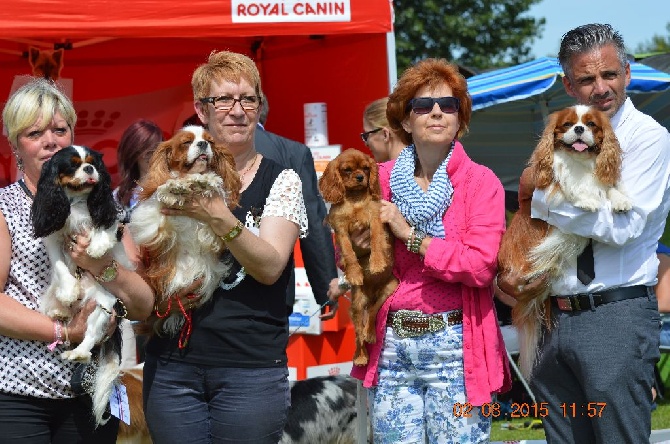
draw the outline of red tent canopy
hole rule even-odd
[[[102,151],[111,170],[115,171],[115,149],[120,135],[127,126],[138,118],[154,119],[170,136],[193,111],[190,78],[195,67],[204,62],[211,51],[228,49],[250,55],[258,65],[270,107],[267,129],[304,142],[303,103],[322,102],[327,103],[329,143],[365,149],[358,136],[363,108],[372,100],[388,94],[395,72],[392,31],[392,8],[390,0],[163,0],[89,0],[83,3],[60,0],[5,0],[0,11],[0,98],[2,102],[31,70],[27,56],[30,46],[45,50],[65,48],[60,81],[71,94],[79,116],[75,137],[77,143],[91,146]],[[0,171],[0,183],[14,175],[9,148],[5,140],[0,140],[0,155],[4,169]]]

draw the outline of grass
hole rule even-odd
[[[492,421],[491,436],[491,441],[508,441],[531,440],[542,440],[546,438],[542,429],[536,429],[524,428],[525,423],[534,418],[526,418],[524,419],[516,419],[512,420],[502,419]],[[652,413],[652,430],[670,429],[670,399],[666,398],[662,400],[657,400],[657,407]],[[508,431],[502,428],[503,424],[511,424],[511,427],[517,427]]]

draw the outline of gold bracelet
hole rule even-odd
[[[244,227],[244,224],[240,221],[238,220],[236,225],[232,228],[230,230],[226,235],[220,237],[224,240],[223,241],[227,243],[239,236],[242,231]]]

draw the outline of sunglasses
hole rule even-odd
[[[407,110],[411,109],[415,114],[427,114],[431,112],[436,102],[443,113],[448,113],[450,114],[458,112],[460,105],[459,99],[455,97],[442,97],[438,98],[426,97],[418,97],[410,100],[407,107]]]
[[[374,133],[381,131],[384,128],[380,127],[366,132],[362,132],[360,135],[363,142],[367,144],[369,136]]]

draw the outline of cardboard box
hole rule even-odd
[[[328,163],[340,154],[342,149],[341,145],[327,145],[329,146],[310,147],[315,166],[316,173],[318,178],[320,178],[324,171]]]
[[[293,312],[289,317],[289,333],[318,335],[325,331],[338,331],[344,329],[351,323],[349,314],[350,302],[350,292],[339,298],[339,307],[334,317],[326,321],[320,321],[321,308],[315,299],[309,283],[307,277],[304,267],[295,267],[295,302],[293,308]]]
[[[313,297],[307,297],[303,296],[299,297],[297,293],[293,309],[293,313],[289,316],[289,330],[290,334],[298,333],[299,334],[304,334],[319,335],[322,331],[322,322],[319,317],[321,310],[319,306],[316,302]]]

